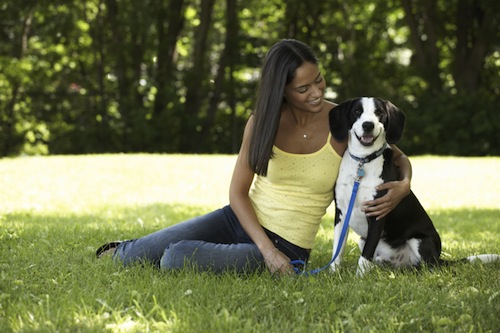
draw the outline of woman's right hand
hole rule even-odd
[[[287,275],[294,275],[295,273],[293,267],[290,263],[291,260],[284,254],[275,247],[264,254],[264,261],[269,271],[274,274]]]

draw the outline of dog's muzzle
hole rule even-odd
[[[367,122],[363,122],[362,126],[363,130],[363,134],[359,136],[356,132],[355,134],[360,143],[364,146],[371,146],[375,142],[378,137],[378,135],[375,136],[373,132],[375,127],[374,123],[373,122],[365,121]]]

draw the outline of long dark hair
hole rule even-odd
[[[249,151],[249,163],[254,172],[260,175],[267,176],[268,162],[272,157],[272,150],[278,128],[282,110],[284,103],[284,94],[285,86],[293,80],[296,74],[296,69],[306,62],[318,64],[317,57],[311,48],[307,45],[299,41],[291,39],[283,39],[271,47],[266,56],[262,67],[255,109],[253,113],[254,119],[253,129],[250,142]]]

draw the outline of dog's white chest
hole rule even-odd
[[[379,157],[363,165],[364,175],[360,181],[349,225],[356,233],[362,237],[366,237],[368,228],[367,220],[365,214],[362,210],[364,202],[373,199],[376,194],[375,187],[383,183],[383,179],[381,178],[383,165],[383,157]],[[347,212],[353,190],[354,184],[357,176],[360,163],[349,157],[349,152],[346,151],[342,160],[335,189],[337,208],[341,210],[342,214],[342,219],[344,219]]]

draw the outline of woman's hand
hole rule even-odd
[[[399,181],[387,182],[376,187],[377,191],[387,190],[387,193],[383,196],[377,199],[369,201],[364,202],[364,210],[367,216],[374,217],[378,220],[384,217],[397,206],[402,199],[410,193],[410,181],[407,179]]]
[[[290,263],[291,260],[284,254],[276,248],[272,248],[268,252],[264,254],[264,259],[266,266],[270,272],[274,274],[287,275],[294,275],[295,273],[293,267]]]

